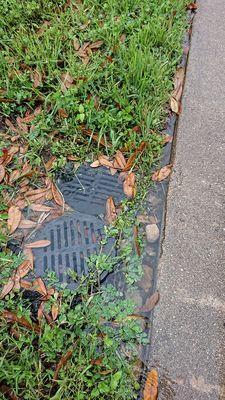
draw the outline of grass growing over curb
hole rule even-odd
[[[45,170],[44,164],[55,155],[52,171],[59,169],[69,160],[77,162],[94,160],[98,153],[113,155],[120,148],[128,157],[144,140],[147,144],[136,164],[142,188],[135,199],[131,208],[137,208],[146,191],[142,182],[150,180],[150,168],[159,158],[162,147],[162,138],[159,133],[165,123],[166,105],[172,90],[172,78],[182,53],[182,40],[186,25],[186,0],[78,0],[49,0],[29,1],[6,0],[0,4],[0,16],[1,20],[0,99],[3,129],[0,133],[0,150],[14,144],[27,149],[23,159],[40,172]],[[81,281],[76,293],[58,287],[46,306],[45,313],[51,316],[53,304],[60,305],[60,311],[54,322],[47,317],[38,320],[29,303],[20,292],[12,292],[0,301],[0,351],[2,355],[0,362],[0,398],[7,399],[11,389],[19,399],[35,400],[40,399],[103,399],[125,400],[137,398],[139,386],[135,371],[135,362],[139,345],[147,341],[141,327],[141,320],[131,317],[135,312],[135,305],[113,287],[98,287],[98,264],[102,270],[110,270],[119,259],[106,259],[100,255],[91,260],[90,267],[92,272],[89,278]],[[123,250],[122,259],[128,267],[126,272],[128,285],[133,286],[140,276],[140,258],[133,258],[131,241],[135,212],[121,214],[110,233],[127,237],[127,243]],[[14,256],[6,247],[0,254],[0,274],[3,284],[21,262],[21,256]],[[0,225],[4,233],[8,206],[4,204],[3,195],[0,211]],[[17,322],[13,325],[4,314],[5,310],[17,316]],[[5,183],[0,185],[0,191],[12,193],[14,189]],[[0,233],[1,246],[5,246],[6,236]],[[19,125],[18,118],[27,117],[27,121]],[[21,318],[25,318],[30,328],[21,323]]]

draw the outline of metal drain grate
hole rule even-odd
[[[39,231],[35,235],[32,240],[48,239],[52,243],[47,247],[33,250],[35,258],[35,270],[37,275],[43,276],[52,271],[56,273],[56,275],[61,283],[66,283],[72,288],[76,285],[68,274],[69,268],[80,276],[88,273],[88,268],[86,258],[98,252],[100,247],[100,242],[104,236],[104,224],[99,218],[82,214],[77,212],[73,212],[48,223]],[[115,240],[111,239],[103,247],[103,252],[109,252],[112,248]]]
[[[75,176],[71,180],[59,179],[58,184],[67,204],[74,209],[82,213],[90,215],[99,215],[105,213],[105,209],[106,201],[109,196],[113,196],[116,203],[120,202],[124,197],[123,188],[122,184],[119,180],[119,175],[117,172],[113,177],[110,173],[109,170],[103,167],[95,168],[90,168],[90,166],[82,165],[77,171]]]

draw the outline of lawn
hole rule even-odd
[[[9,207],[16,206],[17,216],[25,206],[21,194],[27,190],[34,191],[27,197],[38,196],[44,185],[54,188],[54,175],[69,162],[76,168],[82,162],[94,162],[101,154],[112,159],[118,151],[128,160],[132,160],[131,171],[135,173],[137,181],[137,196],[129,201],[109,230],[108,235],[120,235],[128,239],[119,259],[101,254],[89,260],[91,274],[88,279],[82,279],[75,294],[66,288],[59,288],[53,278],[45,285],[39,281],[34,284],[40,295],[38,312],[35,318],[29,302],[18,289],[23,286],[18,285],[0,300],[1,321],[0,326],[0,398],[36,400],[41,399],[100,399],[127,400],[138,398],[139,380],[136,368],[138,346],[147,340],[142,330],[142,319],[135,317],[135,304],[112,287],[96,287],[100,271],[113,269],[121,259],[128,264],[127,274],[127,284],[133,286],[141,275],[141,259],[138,254],[133,255],[130,239],[132,235],[136,212],[147,192],[151,179],[151,169],[157,164],[162,151],[164,139],[161,133],[168,113],[168,103],[173,87],[173,77],[182,54],[182,40],[187,24],[186,0],[61,0],[57,1],[51,0],[6,0],[0,4],[1,33],[0,84],[1,122],[0,141],[1,156],[0,181],[1,198],[0,213],[0,238],[2,249],[0,256],[0,273],[3,284],[9,284],[9,279],[24,261],[23,255],[14,255],[6,246],[8,239],[13,237],[13,229],[9,230]],[[52,197],[60,207],[59,192]],[[26,274],[19,268],[19,279]]]

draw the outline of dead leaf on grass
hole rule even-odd
[[[111,195],[107,200],[106,203],[106,214],[105,218],[107,223],[111,224],[116,220],[117,216],[116,209],[113,198]]]
[[[11,234],[16,230],[19,225],[21,220],[22,214],[19,208],[20,207],[15,206],[11,206],[8,211],[8,219],[7,223],[10,234]]]
[[[123,189],[125,194],[128,198],[132,198],[134,197],[136,193],[135,178],[135,174],[132,172],[128,174],[123,183]]]
[[[52,243],[48,240],[40,240],[30,243],[26,243],[24,247],[28,249],[37,248],[41,248],[49,246]]]
[[[140,247],[138,239],[138,227],[135,225],[133,228],[134,240],[134,244],[137,255],[140,257],[141,253]]]
[[[9,323],[17,323],[22,326],[27,328],[28,329],[33,330],[37,333],[39,334],[41,330],[40,327],[36,324],[31,324],[28,320],[23,317],[19,317],[14,313],[10,311],[7,310],[3,310],[1,313],[2,317]]]
[[[38,308],[37,317],[40,322],[41,318],[42,320],[44,316],[44,308],[45,304],[44,301],[41,301],[41,302]]]
[[[126,160],[123,154],[120,150],[118,150],[115,155],[115,159],[113,165],[115,169],[119,169],[123,170],[126,165]]]
[[[44,296],[48,295],[47,294],[47,289],[44,282],[43,281],[40,277],[34,280],[33,285],[34,289]]]
[[[1,163],[0,166],[0,184],[2,182],[5,176],[6,172],[5,168]]]
[[[68,118],[68,114],[65,109],[60,108],[59,110],[58,108],[58,114],[60,118],[65,118],[63,119]]]
[[[65,92],[73,85],[74,80],[72,76],[68,73],[64,73],[66,74],[62,74],[61,79],[61,89],[64,93]]]
[[[11,400],[20,400],[13,391],[10,387],[4,384],[0,383],[0,393],[1,393],[5,396],[3,397]],[[12,332],[12,335],[13,333],[15,337],[17,336]],[[16,337],[18,338],[17,339],[21,336],[20,335]]]
[[[74,48],[77,52],[78,51],[80,47],[80,43],[79,43],[78,39],[74,38],[73,43]]]
[[[102,363],[103,359],[101,356],[100,358],[94,359],[93,358],[90,362],[91,365],[95,365],[100,366]]]
[[[103,155],[100,155],[98,158],[98,160],[100,164],[101,165],[106,167],[107,168],[112,168],[114,167],[111,161],[109,161],[108,157]]]
[[[8,281],[3,287],[0,295],[0,299],[2,299],[11,292],[14,286],[15,282],[13,278],[9,278]]]
[[[171,174],[172,170],[172,164],[168,164],[159,170],[154,172],[152,176],[152,180],[156,182],[160,182],[164,180]]]
[[[52,157],[44,164],[45,166],[46,171],[50,171],[52,169],[53,165],[56,160],[56,157],[54,156]]]
[[[40,71],[36,70],[31,73],[31,78],[33,81],[33,87],[36,88],[40,86],[42,82],[42,73]]]
[[[129,171],[133,166],[136,160],[137,156],[143,152],[147,145],[147,143],[143,141],[130,157],[128,159],[123,169],[123,171]]]
[[[51,311],[53,321],[55,321],[57,319],[59,312],[59,306],[56,304],[52,304]]]
[[[144,400],[157,400],[158,396],[158,372],[154,369],[151,370],[151,371],[147,373],[147,378],[145,384],[143,396]]]
[[[53,379],[53,381],[56,381],[58,379],[58,375],[61,368],[64,367],[67,362],[72,355],[73,353],[73,349],[69,349],[65,354],[66,355],[62,356],[58,364],[57,364]]]

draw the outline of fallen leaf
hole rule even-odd
[[[12,389],[10,387],[6,385],[1,383],[0,386],[0,394],[1,392],[4,396],[4,400],[6,398],[12,400],[20,400],[14,393]]]
[[[114,168],[123,170],[126,165],[126,161],[124,155],[123,157],[123,153],[119,150],[118,150],[115,155],[115,159],[113,164]]]
[[[59,312],[59,306],[56,304],[52,304],[51,311],[53,321],[55,321],[57,319]]]
[[[112,168],[114,167],[112,163],[112,162],[109,161],[107,156],[102,155],[101,154],[98,158],[99,163],[103,166],[107,167],[108,168]]]
[[[198,6],[198,4],[197,4],[193,2],[187,5],[187,9],[193,11],[197,10]]]
[[[60,118],[68,118],[68,114],[65,110],[65,109],[60,108],[59,110],[58,108],[58,114]]]
[[[8,222],[7,220],[8,228],[11,235],[15,230],[16,230],[19,225],[21,220],[22,214],[19,208],[20,207],[15,206],[11,206],[8,211]]]
[[[1,163],[0,166],[0,184],[2,182],[4,178],[6,173],[5,168]]]
[[[128,198],[132,198],[134,197],[136,193],[135,180],[135,174],[132,172],[128,174],[123,183],[123,189],[125,194]]]
[[[138,239],[138,227],[136,225],[133,227],[134,241],[135,249],[138,256],[140,257],[141,253],[140,247]]]
[[[51,207],[40,204],[31,204],[29,208],[34,211],[37,212],[49,212],[54,209]]]
[[[99,161],[100,160],[98,160],[94,161],[94,162],[90,164],[90,167],[95,168],[99,167],[101,165]]]
[[[153,295],[148,298],[143,306],[139,307],[138,306],[138,311],[143,312],[150,312],[155,306],[159,301],[160,297],[160,295],[158,291],[156,291]]]
[[[105,218],[107,223],[112,224],[112,222],[116,220],[117,216],[116,209],[113,198],[111,195],[107,200],[106,203],[106,214]]]
[[[0,296],[0,299],[2,299],[8,294],[12,291],[13,288],[15,283],[14,280],[15,279],[9,278],[8,282],[3,286]]]
[[[100,144],[105,147],[107,147],[109,148],[113,146],[105,140],[104,137],[100,137],[90,129],[88,129],[83,125],[81,125],[81,127],[82,133],[90,137],[90,138],[98,143],[98,145]]]
[[[40,71],[36,70],[32,73],[33,85],[33,87],[36,88],[41,85],[42,81],[42,75]]]
[[[80,43],[79,43],[78,39],[74,38],[73,43],[74,48],[77,52],[78,51],[80,47]]]
[[[18,228],[23,229],[30,229],[36,227],[37,223],[31,220],[28,220],[24,219],[23,221],[22,219],[18,227]]]
[[[45,166],[46,171],[50,171],[52,169],[53,165],[56,160],[56,157],[54,156],[52,157],[44,164]]]
[[[74,80],[70,74],[68,73],[64,73],[66,74],[62,74],[61,79],[61,89],[64,93],[65,92],[73,85]]]
[[[38,308],[37,317],[39,321],[42,319],[43,319],[44,313],[44,305],[45,305],[44,301],[42,301],[39,306]]]
[[[34,289],[44,296],[47,295],[47,290],[45,284],[41,278],[39,277],[40,278],[36,278],[33,283],[33,287],[36,288]]]
[[[52,183],[52,188],[51,186],[52,192],[52,193],[54,200],[58,205],[63,207],[64,205],[64,199],[61,193],[54,183]]]
[[[170,100],[170,107],[173,112],[177,114],[180,114],[181,112],[181,105],[180,101],[178,101],[173,97],[171,97]]]
[[[12,123],[8,118],[5,119],[5,123],[10,129],[10,130],[16,133],[18,133],[18,130]]]
[[[94,359],[90,361],[91,366],[92,365],[94,365],[98,366],[102,364],[103,359],[101,356],[100,358]]]
[[[158,396],[158,372],[154,369],[151,370],[151,371],[147,373],[147,378],[145,384],[144,390],[143,397],[144,400],[157,400]]]
[[[123,33],[120,37],[120,42],[123,43],[124,43],[126,39],[126,35],[124,34]]]
[[[18,170],[14,170],[14,172],[13,170],[9,177],[9,183],[12,183],[20,178],[21,174],[22,173]]]
[[[143,152],[147,145],[147,143],[143,141],[139,146],[129,158],[126,163],[126,164],[123,169],[123,171],[129,171],[133,166],[138,155],[139,154],[141,154]]]
[[[26,243],[24,247],[28,249],[36,248],[40,248],[49,246],[52,243],[48,240],[40,240],[30,243]]]
[[[58,364],[57,364],[53,379],[53,381],[56,381],[58,379],[58,375],[60,371],[61,368],[64,367],[68,360],[72,355],[74,350],[70,349],[64,354],[66,355],[62,356]]]
[[[172,164],[168,164],[159,170],[154,172],[152,176],[152,180],[158,182],[160,182],[167,178],[170,175],[172,171]]]
[[[173,139],[173,136],[169,135],[170,134],[167,134],[163,135],[163,144],[172,143]]]
[[[20,282],[21,289],[22,288],[29,290],[32,290],[33,286],[31,282],[26,280],[21,279]]]
[[[35,323],[31,324],[28,320],[23,317],[19,317],[14,313],[7,310],[3,310],[1,313],[2,317],[9,323],[17,323],[22,326],[27,328],[28,329],[33,330],[37,333],[39,334],[41,330],[39,326],[36,324]]]
[[[103,43],[104,42],[100,40],[95,42],[94,42],[88,45],[88,48],[92,50],[95,50],[101,47]]]
[[[22,122],[20,117],[17,117],[16,119],[18,126],[21,131],[22,132],[26,134],[28,133],[28,128],[27,124],[26,124]]]
[[[170,104],[171,110],[177,114],[180,114],[181,112],[181,100],[183,89],[185,74],[185,68],[183,67],[179,67],[181,68],[178,68],[175,74],[174,81],[174,90],[172,93],[170,100]]]
[[[30,261],[29,260],[25,260],[25,261],[21,263],[19,267],[16,269],[16,273],[15,276],[18,277],[20,278],[18,279],[24,278],[29,272],[29,271],[33,269],[33,267]]]

